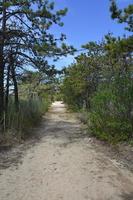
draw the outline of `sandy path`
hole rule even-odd
[[[88,137],[81,134],[81,124],[73,116],[66,112],[64,105],[60,102],[54,102],[49,112],[46,117],[45,127],[41,129],[41,134],[44,134],[40,142],[36,144],[31,148],[27,150],[22,163],[17,169],[13,166],[9,168],[1,170],[0,183],[0,200],[133,200],[133,175],[125,169],[121,168],[118,164],[107,157],[103,153],[98,151]]]

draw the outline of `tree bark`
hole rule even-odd
[[[6,87],[5,101],[5,106],[6,112],[8,112],[8,108],[9,98],[9,90],[10,76],[10,70],[11,66],[10,68],[10,62],[7,70],[7,74]]]
[[[16,78],[15,68],[13,64],[13,59],[12,61],[11,70],[12,78],[14,86],[14,94],[15,102],[15,106],[17,113],[19,110],[19,103],[18,90],[18,86]]]
[[[5,65],[4,60],[4,45],[5,39],[6,23],[6,8],[3,4],[3,12],[2,27],[0,37],[0,126],[4,127],[3,126],[3,116],[5,108],[4,107],[4,69]],[[3,0],[3,3],[7,2],[5,1],[7,0]]]

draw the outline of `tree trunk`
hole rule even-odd
[[[1,121],[3,117],[4,107],[4,70],[3,57],[1,51],[0,53],[0,121]]]
[[[3,6],[3,13],[2,26],[0,38],[0,126],[3,127],[3,116],[5,108],[4,107],[4,65],[5,67],[4,58],[4,45],[5,39],[6,23],[6,8],[7,7]],[[3,3],[7,2],[5,1],[7,0],[3,0]]]
[[[14,90],[15,100],[15,106],[17,113],[19,110],[19,102],[18,91],[18,87],[16,77],[15,69],[13,63],[13,61],[11,67],[11,72],[14,86]]]
[[[6,87],[5,101],[5,106],[6,112],[8,112],[8,108],[9,96],[9,88],[10,74],[10,70],[11,66],[10,68],[10,62],[7,70],[7,74]]]

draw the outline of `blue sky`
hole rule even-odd
[[[103,36],[109,32],[113,32],[115,36],[120,36],[124,34],[128,34],[128,32],[124,30],[124,29],[123,25],[119,24],[117,24],[117,22],[112,20],[110,16],[109,7],[110,3],[109,0],[55,0],[55,4],[57,9],[67,7],[68,9],[68,15],[63,18],[64,26],[65,27],[60,28],[56,26],[51,30],[55,33],[54,34],[58,36],[61,32],[65,33],[67,36],[67,43],[72,45],[78,49],[80,49],[82,44],[85,44],[90,41],[98,41],[102,40]],[[73,56],[69,56],[66,58],[61,58],[59,62],[54,63],[58,69],[68,65],[74,61],[74,57]],[[129,4],[133,3],[133,0],[117,0],[118,4],[121,8],[125,7]]]

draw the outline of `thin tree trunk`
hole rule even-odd
[[[18,90],[18,84],[17,83],[15,69],[13,64],[12,62],[11,68],[11,72],[14,86],[14,90],[15,100],[15,106],[17,113],[19,110],[19,103]]]
[[[3,117],[4,107],[4,72],[3,57],[1,52],[3,51],[0,50],[1,51],[0,54],[0,121],[1,121]]]
[[[3,120],[4,108],[5,110],[4,105],[4,65],[5,67],[4,58],[4,45],[5,39],[6,23],[6,7],[3,6],[3,13],[2,26],[0,38],[0,126],[3,127]],[[3,0],[3,3],[7,2],[5,1],[7,0]]]
[[[7,74],[6,87],[5,101],[5,104],[6,112],[8,112],[8,108],[9,98],[9,89],[10,75],[10,70],[11,66],[10,68],[10,62],[7,70]]]

